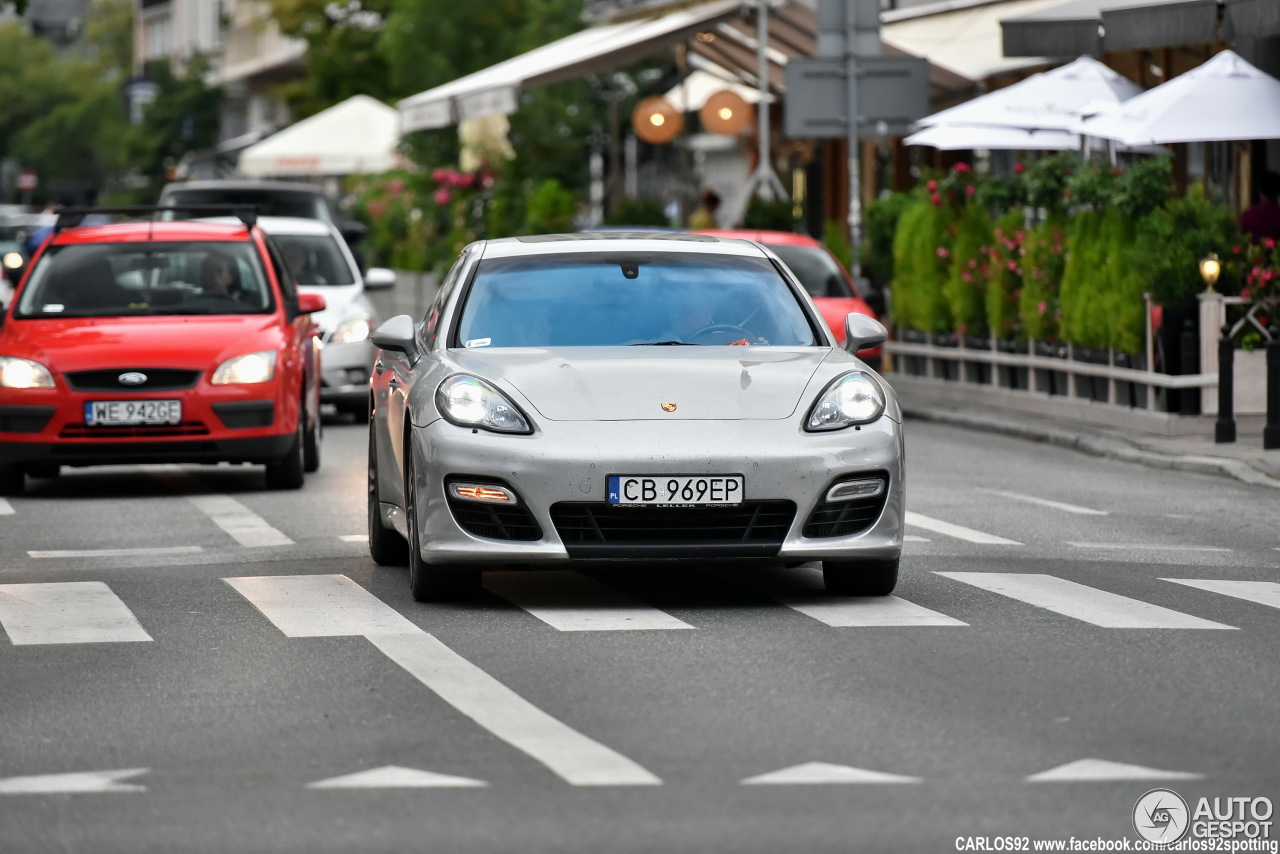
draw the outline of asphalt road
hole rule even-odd
[[[0,504],[0,778],[0,852],[772,852],[957,851],[957,837],[1134,840],[1133,807],[1144,791],[1165,786],[1186,797],[1280,797],[1280,577],[1275,492],[1217,478],[1141,468],[1017,440],[913,421],[908,428],[909,541],[897,597],[888,601],[828,599],[813,567],[695,565],[486,576],[486,592],[467,605],[415,604],[403,569],[376,568],[364,552],[364,426],[336,420],[326,425],[323,467],[300,492],[265,492],[260,469],[175,467],[74,470]]]

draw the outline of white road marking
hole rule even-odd
[[[344,535],[340,536],[340,541],[353,543],[355,542],[368,543],[368,534],[357,534],[355,535]]]
[[[10,502],[3,498],[0,498],[0,515],[12,515],[16,512]]]
[[[239,543],[247,547],[260,547],[290,545],[294,543],[292,539],[273,527],[243,504],[226,495],[210,495],[206,496],[191,496],[189,500]]]
[[[809,785],[832,784],[910,784],[922,782],[920,778],[911,777],[823,762],[810,762],[792,767],[748,778],[741,781],[741,785]]]
[[[1200,779],[1202,775],[1187,772],[1169,771],[1098,759],[1082,759],[1026,777],[1027,782],[1067,782],[1092,781],[1182,779]]]
[[[905,515],[905,520],[907,524],[959,539],[980,544],[1009,545],[1022,545],[1021,543],[976,530],[928,517],[908,510]]]
[[[874,597],[821,598],[822,594],[798,595],[775,594],[775,598],[788,607],[832,627],[953,626],[966,626],[966,623],[895,596]]]
[[[1015,500],[1038,505],[1070,513],[1082,515],[1092,515],[1107,516],[1108,512],[1091,508],[1050,500],[1016,492],[983,488],[979,488],[977,491],[1000,496]]]
[[[581,573],[570,571],[547,571],[519,572],[485,572],[482,583],[488,590],[506,599],[557,630],[566,632],[593,631],[689,630],[694,627],[662,611],[647,605]]]
[[[362,636],[449,704],[487,730],[543,764],[572,785],[589,786],[630,785],[661,785],[661,780],[626,757],[572,729],[536,707],[412,623],[350,579],[340,575],[229,578],[223,579],[252,603],[288,637]]]
[[[1102,550],[1160,551],[1193,552],[1231,552],[1233,549],[1217,547],[1146,544],[1100,543],[1070,541],[1066,544],[1075,547]]]
[[[121,600],[103,582],[51,582],[53,583],[0,584],[0,622],[14,645],[132,642],[143,642],[153,640]]]
[[[146,786],[118,782],[146,773],[148,768],[109,771],[83,772],[15,777],[0,779],[0,794],[6,795],[19,794],[42,794],[128,792],[145,792]]]
[[[931,539],[914,535],[904,535],[903,539],[904,543],[909,542],[925,543],[933,541]]]
[[[936,574],[1098,626],[1108,628],[1221,629],[1235,628],[1049,575],[1035,574],[972,572],[938,572]]]
[[[317,789],[419,788],[471,788],[488,786],[487,782],[479,780],[396,766],[384,767],[350,774],[309,783],[306,788]]]
[[[1163,580],[1261,604],[1280,609],[1280,583],[1267,581],[1204,580],[1190,579],[1164,578]]]
[[[152,556],[178,554],[198,553],[203,551],[202,546],[174,546],[172,547],[149,547],[104,549],[54,550],[34,550],[28,551],[28,556],[36,559],[57,558],[135,556]]]

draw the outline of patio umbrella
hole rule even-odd
[[[1070,130],[1079,119],[1082,106],[1096,101],[1120,103],[1142,92],[1139,86],[1091,57],[1081,57],[1067,65],[1031,76],[1015,84],[978,97],[920,120],[917,124],[921,127],[946,124],[959,125],[988,125],[1036,130]]]
[[[1127,101],[1118,109],[1078,122],[1073,129],[1080,133],[1133,145],[1266,139],[1280,139],[1280,81],[1253,66],[1232,51],[1226,50],[1199,66]]]
[[[1074,150],[1080,147],[1080,138],[1076,134],[1059,130],[1030,130],[1021,128],[986,125],[955,125],[947,124],[926,127],[905,138],[904,144],[929,146],[941,150],[1003,149],[1007,150],[1046,151]]]

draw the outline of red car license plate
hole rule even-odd
[[[181,422],[182,416],[181,400],[161,400],[149,399],[147,400],[115,401],[94,401],[85,403],[85,421],[88,426],[115,426],[145,424],[176,424]]]

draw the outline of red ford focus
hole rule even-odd
[[[86,210],[64,210],[52,235],[36,255],[0,319],[0,494],[20,494],[27,476],[51,477],[64,466],[155,463],[244,463],[265,465],[268,488],[297,489],[320,462],[319,348],[309,314],[325,308],[322,296],[300,294],[278,251],[248,213],[241,224],[142,221],[80,226]],[[93,210],[138,215],[139,209]]]

